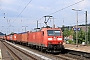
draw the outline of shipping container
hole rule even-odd
[[[12,37],[12,40],[16,41],[17,37],[17,34],[15,32]]]
[[[10,40],[10,35],[7,35],[6,38],[6,40]]]
[[[10,40],[14,40],[12,38],[13,34],[11,35],[10,36]]]
[[[27,41],[28,33],[27,32],[23,32],[22,35],[22,42],[25,43],[29,41]]]
[[[17,36],[16,40],[18,41],[16,42],[21,42],[22,38],[22,33],[18,33]]]

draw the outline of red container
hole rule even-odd
[[[8,40],[10,40],[10,35],[7,35],[6,38]]]
[[[27,41],[28,34],[29,33],[25,32],[23,33],[22,34],[22,40],[21,41],[25,43],[29,41]]]
[[[14,35],[10,35],[10,40],[13,40],[12,37]]]
[[[12,35],[12,40],[15,41],[16,41],[17,37],[17,34],[16,33]]]
[[[19,42],[21,42],[22,38],[22,33],[18,33],[17,36],[16,40]]]

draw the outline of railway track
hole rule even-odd
[[[20,45],[12,44],[12,43],[6,41],[4,43],[5,45],[8,46],[9,49],[14,51],[13,51],[15,54],[12,55],[15,55],[16,54],[17,56],[15,56],[16,58],[14,58],[15,60],[53,60],[46,57],[42,55],[32,51],[30,51],[30,48],[27,49],[25,48],[26,46],[21,47]],[[16,50],[18,50],[18,52]],[[11,53],[11,50],[10,53]],[[21,51],[23,51],[21,52]],[[23,54],[25,54],[23,55]],[[19,56],[17,57],[17,56]],[[24,48],[23,47],[24,47]],[[19,58],[18,57],[19,57]]]
[[[68,54],[58,54],[60,55],[56,55],[56,57],[61,58],[63,60],[90,60],[90,59],[86,59],[86,58],[74,55]]]
[[[90,60],[90,59],[88,59],[83,57],[82,56],[74,55],[74,54],[69,54],[69,53],[66,53],[66,54],[57,54],[57,55],[54,55],[54,54],[46,54],[36,50],[32,50],[33,52],[38,53],[34,55],[32,53],[31,54],[25,51],[17,48],[15,46],[13,47],[13,46],[9,47],[10,49],[13,50],[15,49],[18,50],[24,54],[23,56],[21,56],[23,54],[19,53],[20,55],[19,57],[16,56],[18,58],[18,60],[30,60],[31,59],[31,60]],[[20,46],[28,50],[31,51],[29,47],[26,47],[26,46]],[[5,45],[8,46],[7,43],[4,42]],[[39,54],[39,56],[35,56]],[[27,55],[27,57],[25,57],[25,55]],[[13,49],[10,48],[13,47]],[[31,55],[30,57],[29,55]],[[10,45],[9,43],[8,44]],[[14,53],[16,53],[14,52]],[[26,58],[28,58],[26,59]],[[15,55],[15,54],[14,54]],[[24,57],[23,57],[24,56]],[[45,58],[45,59],[44,59]],[[16,60],[17,60],[17,59]]]
[[[26,52],[18,48],[16,48],[16,47],[9,44],[5,42],[3,42],[3,43],[10,53],[12,57],[13,55],[13,59],[16,60],[37,60],[37,59]]]

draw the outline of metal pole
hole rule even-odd
[[[38,19],[37,21],[37,29],[38,27]]]
[[[85,43],[88,44],[87,41],[88,43],[88,36],[87,31],[88,33],[87,29],[88,31],[87,24],[87,12],[86,10],[85,16],[86,20],[85,18],[86,24],[85,22],[86,26],[85,37]]]
[[[21,27],[25,27],[25,33],[26,31],[26,27],[29,27],[27,26],[23,26]]]
[[[78,10],[77,13],[77,20],[76,31],[76,47],[78,47],[78,30],[77,32],[78,26]]]
[[[54,21],[54,16],[53,19],[53,28],[55,28]]]
[[[25,28],[25,33],[26,31],[26,26],[24,26]]]
[[[77,12],[77,19],[76,30],[76,47],[78,47],[78,11],[82,11],[81,10],[71,9]]]

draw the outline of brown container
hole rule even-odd
[[[17,36],[16,40],[19,42],[22,40],[22,33],[18,33]]]
[[[22,42],[27,42],[28,33],[27,32],[23,32],[25,33],[22,33]]]

